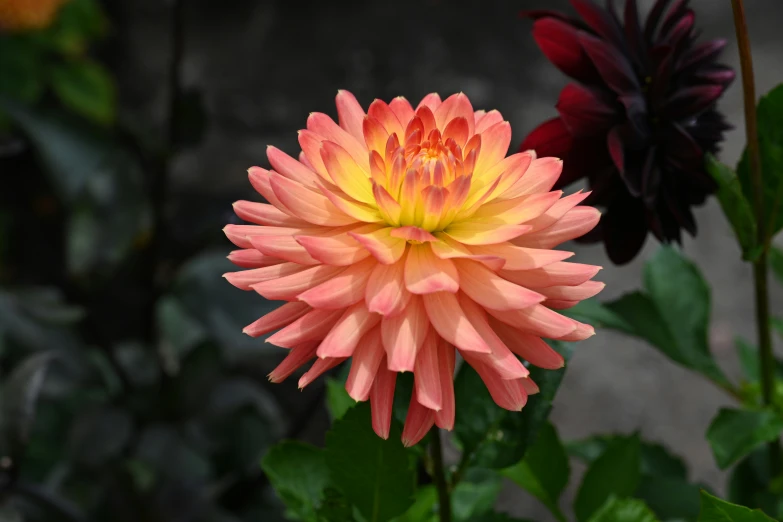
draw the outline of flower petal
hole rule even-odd
[[[273,383],[279,383],[283,381],[303,365],[307,362],[315,357],[317,343],[309,342],[292,348],[284,359],[269,375],[269,380]]]
[[[441,385],[441,401],[442,407],[435,415],[435,421],[439,428],[448,430],[452,430],[454,426],[455,416],[455,408],[454,385],[453,385],[455,366],[455,349],[439,336],[436,336],[436,340],[438,355],[439,380]]]
[[[270,178],[271,187],[278,199],[295,215],[311,223],[324,226],[341,226],[356,223],[355,219],[347,215],[331,203],[324,195],[308,189],[302,185],[287,178],[277,175]]]
[[[348,195],[358,201],[373,206],[375,201],[369,176],[369,165],[366,171],[362,169],[346,150],[335,143],[328,141],[323,141],[321,151],[321,155],[327,170],[337,186]]]
[[[252,248],[246,248],[248,249],[234,250],[226,257],[234,264],[243,268],[260,268],[282,263],[285,261],[269,256],[265,255],[258,251]]]
[[[362,122],[365,115],[364,111],[354,95],[348,91],[339,89],[336,98],[339,126],[360,142],[363,142]]]
[[[552,286],[538,289],[538,291],[549,299],[571,301],[579,301],[587,299],[596,295],[603,290],[606,284],[596,281],[587,281],[579,285],[569,286]]]
[[[300,272],[308,267],[294,263],[285,262],[278,264],[260,268],[227,273],[223,275],[229,283],[238,288],[244,290],[251,290],[251,286],[258,283],[275,279]]]
[[[383,317],[381,324],[381,330],[383,345],[386,351],[388,368],[394,371],[413,371],[417,354],[421,348],[427,335],[429,323],[419,298],[414,297],[400,314],[390,317]]]
[[[559,178],[563,168],[563,161],[554,157],[544,157],[533,160],[523,176],[511,187],[503,194],[503,198],[514,198],[544,192],[550,191]]]
[[[272,205],[247,201],[237,201],[232,205],[237,216],[246,221],[261,225],[291,227],[303,227],[312,226],[308,222],[289,215],[281,211]]]
[[[351,398],[357,401],[365,401],[369,398],[374,381],[385,353],[381,343],[380,330],[377,326],[364,336],[352,355],[350,371],[346,381],[346,390]]]
[[[445,135],[445,130],[450,122],[459,118],[464,118],[468,126],[466,139],[474,134],[474,111],[468,97],[463,93],[459,93],[451,96],[445,100],[437,108],[433,110],[438,130]]]
[[[472,325],[461,308],[455,295],[447,292],[440,292],[432,294],[425,294],[422,298],[428,316],[433,327],[441,337],[464,352],[470,352],[491,353],[491,350]]]
[[[384,355],[377,373],[373,384],[370,396],[372,420],[372,427],[376,434],[383,439],[388,439],[391,425],[391,420],[393,408],[394,395],[397,373],[387,369]]]
[[[492,316],[507,324],[526,331],[532,334],[553,339],[558,339],[573,332],[577,327],[576,322],[549,309],[542,305],[537,305],[519,310],[510,310],[502,311],[490,309],[487,310]]]
[[[300,162],[273,146],[267,146],[267,156],[272,167],[276,172],[311,189],[317,188],[317,183],[320,179],[318,175]]]
[[[251,246],[264,254],[302,265],[316,265],[321,263],[315,259],[295,240],[294,235],[297,229],[289,229],[292,235],[281,236],[277,235],[257,235],[249,236],[248,239]],[[264,232],[269,232],[270,227],[263,227]]]
[[[368,311],[363,302],[360,302],[347,309],[320,345],[317,352],[318,357],[350,357],[362,337],[380,321],[381,316]]]
[[[298,386],[300,390],[304,388],[326,372],[335,367],[346,360],[348,357],[336,357],[330,358],[318,358],[307,372],[303,374],[298,383]]]
[[[306,342],[315,341],[321,341],[328,333],[343,313],[341,310],[313,310],[308,306],[309,311],[284,328],[279,331],[268,338],[266,342],[282,347],[293,347]]]
[[[542,267],[531,270],[508,271],[504,270],[500,272],[500,275],[508,280],[525,287],[538,289],[555,286],[565,285],[569,286],[580,285],[593,277],[601,270],[600,266],[591,265],[566,262],[556,262]]]
[[[276,279],[253,284],[251,288],[261,295],[270,300],[278,300],[293,301],[299,294],[328,280],[346,269],[342,267],[334,267],[323,265],[317,266],[309,267],[302,271]]]
[[[454,293],[459,289],[459,278],[453,262],[447,259],[439,259],[433,252],[429,244],[411,245],[405,264],[405,281],[407,290],[414,294],[424,294],[443,291]]]
[[[424,438],[434,424],[435,420],[435,412],[419,403],[416,398],[416,394],[413,394],[408,409],[402,435],[402,442],[405,447],[410,447],[414,445]]]
[[[479,245],[470,247],[470,251],[481,256],[493,256],[505,260],[503,265],[497,269],[525,271],[538,268],[561,261],[573,256],[574,252],[542,249],[537,249],[521,247],[505,242],[492,245]]]
[[[296,302],[289,302],[268,313],[244,328],[242,332],[251,337],[258,337],[265,334],[279,329],[291,323],[310,311],[311,309],[306,303]]]
[[[499,337],[503,340],[506,346],[517,355],[528,361],[535,366],[547,369],[556,370],[562,368],[565,364],[564,358],[547,344],[539,337],[524,332],[494,318],[490,318],[490,324]]]
[[[488,245],[500,243],[512,240],[524,234],[530,230],[530,226],[526,225],[513,225],[483,221],[476,221],[469,220],[452,224],[444,231],[448,236],[456,241],[465,245]]]
[[[481,177],[488,170],[502,161],[506,156],[511,139],[511,131],[510,124],[504,121],[496,124],[490,127],[482,133],[481,137],[482,143],[481,149],[474,168],[474,176]]]
[[[544,301],[545,297],[538,293],[510,282],[501,277],[481,264],[470,260],[457,260],[455,263],[459,272],[460,284],[460,289],[472,299],[486,308],[497,310],[513,310],[525,308],[535,305]]]
[[[443,401],[442,392],[442,386],[440,380],[441,375],[438,356],[438,341],[439,337],[434,331],[430,331],[426,337],[416,357],[414,372],[415,392],[417,401],[422,405],[437,412],[441,410]],[[453,378],[449,375],[449,379]]]
[[[584,206],[577,206],[569,211],[555,224],[542,230],[526,234],[513,240],[513,244],[533,248],[552,248],[564,242],[581,236],[593,229],[600,219],[600,212],[595,208]]]
[[[342,309],[353,305],[364,299],[367,283],[373,268],[378,264],[374,259],[367,259],[349,267],[343,272],[329,280],[298,295],[298,299],[307,303],[315,309]]]
[[[363,135],[359,138],[353,136],[336,124],[328,115],[321,113],[311,113],[307,120],[307,128],[323,138],[322,148],[324,143],[332,143],[345,151],[357,166],[360,169],[368,176],[370,171],[368,151],[364,143]],[[328,171],[329,165],[325,163]]]
[[[352,265],[370,256],[370,252],[361,245],[350,233],[357,234],[371,233],[380,229],[381,225],[372,224],[358,227],[348,232],[326,237],[322,236],[313,236],[299,235],[295,236],[295,240],[306,249],[312,257],[325,264],[340,266]]]
[[[411,295],[405,287],[404,280],[404,262],[402,261],[390,265],[378,264],[373,270],[367,283],[365,298],[368,310],[389,317],[394,316],[402,312],[409,302]]]
[[[391,236],[392,228],[384,228],[373,232],[361,234],[354,232],[349,232],[349,234],[374,256],[381,264],[394,264],[402,257],[405,252],[407,242],[403,239]]]

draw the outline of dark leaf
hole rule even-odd
[[[501,473],[540,500],[553,514],[560,521],[566,520],[558,505],[560,496],[567,485],[570,472],[568,457],[555,429],[551,424],[547,423],[540,430],[536,442],[527,451],[524,459],[514,466],[504,469]]]
[[[783,250],[773,245],[769,250],[769,262],[773,273],[780,284],[783,284]]]
[[[95,0],[70,0],[62,6],[54,24],[42,32],[41,37],[52,47],[63,54],[71,56],[84,54],[89,41],[104,34],[108,25],[106,19],[101,10],[99,3]]]
[[[294,441],[284,441],[271,449],[264,458],[262,462],[262,467],[276,491],[290,512],[295,515],[297,519],[306,521],[315,520],[316,513],[322,504],[325,489],[329,484],[329,474],[324,451],[308,444]]]
[[[783,227],[783,132],[780,122],[783,117],[783,83],[773,89],[761,98],[757,106],[758,132],[763,182],[763,204],[765,220],[763,226],[771,237]],[[737,173],[747,200],[755,203],[753,185],[749,165],[747,149],[742,157],[737,168]]]
[[[83,317],[82,309],[66,304],[58,291],[50,288],[38,287],[23,287],[9,292],[0,288],[0,332],[4,332],[7,339],[29,349],[40,350],[55,348],[64,348],[76,346],[78,342],[70,329],[71,325]]]
[[[744,259],[752,260],[749,255],[754,250],[757,239],[756,224],[751,205],[743,193],[739,180],[733,170],[719,161],[709,153],[706,157],[706,164],[707,170],[712,176],[718,185],[717,196],[724,213],[732,227],[742,249]]]
[[[661,445],[647,441],[641,441],[641,471],[645,475],[685,479],[687,475],[686,465],[682,459],[670,453],[668,449]],[[566,445],[569,455],[578,458],[588,464],[592,464],[614,441],[625,437],[613,435],[600,435],[577,441],[570,442]]]
[[[711,424],[706,435],[711,446],[718,466],[723,470],[762,444],[778,438],[783,430],[783,421],[777,413],[766,410],[757,411],[722,408]]]
[[[699,513],[699,495],[702,488],[698,485],[690,483],[681,478],[661,476],[652,476],[646,475],[642,477],[634,496],[644,501],[657,516],[663,520],[695,520]]]
[[[96,468],[119,456],[132,437],[133,425],[133,420],[129,412],[113,407],[97,407],[78,416],[72,425],[69,436],[69,444],[72,457],[77,464],[90,468]]]
[[[589,520],[589,522],[657,522],[658,520],[651,510],[647,507],[643,501],[635,499],[619,499],[612,496]]]
[[[519,412],[512,412],[502,409],[495,404],[481,379],[468,364],[463,364],[458,373],[455,383],[456,414],[455,435],[465,452],[472,454],[471,463],[477,466],[496,469],[505,468],[518,462],[523,458],[528,447],[535,442],[539,430],[548,417],[554,397],[565,373],[565,368],[556,371],[530,367],[530,378],[539,385],[540,393],[529,397],[527,405]],[[572,347],[569,343],[549,342],[563,356],[566,361],[570,358]]]
[[[44,90],[43,73],[41,69],[41,58],[39,50],[32,46],[29,41],[21,37],[4,36],[0,42],[0,101],[4,97],[29,103],[34,103],[39,99]]]
[[[108,124],[113,122],[115,115],[116,96],[114,83],[106,70],[99,64],[84,60],[76,60],[67,62],[55,64],[51,67],[50,72],[53,90],[65,107],[82,116],[101,124]]]
[[[455,488],[452,494],[452,500],[453,516],[456,521],[472,522],[477,517],[490,511],[495,504],[502,486],[501,476],[493,470],[474,468],[469,470]]]
[[[414,473],[410,466],[407,453],[400,440],[401,432],[398,424],[393,421],[389,439],[383,440],[372,431],[369,405],[364,403],[349,410],[340,420],[336,421],[326,437],[326,461],[335,485],[341,489],[349,501],[356,506],[369,522],[379,522],[388,520],[405,512],[413,504],[414,482]]]
[[[611,443],[603,453],[588,469],[583,479],[574,504],[574,510],[577,518],[580,522],[588,520],[610,497],[615,496],[620,498],[633,495],[641,479],[641,446],[638,436],[631,436],[623,438],[618,438]]]
[[[350,397],[345,389],[344,381],[332,378],[326,378],[326,393],[327,407],[333,420],[340,419],[350,409],[358,403]]]
[[[2,402],[0,406],[0,455],[6,456],[15,462],[23,455],[29,440],[30,434],[36,415],[36,407],[42,388],[47,370],[54,357],[52,353],[41,353],[29,357],[14,369],[4,384],[2,390]]]
[[[415,499],[413,504],[405,513],[398,517],[394,518],[392,522],[438,522],[439,518],[435,511],[435,507],[438,502],[438,493],[434,485],[427,485],[418,487],[415,494]]]
[[[774,519],[767,516],[762,512],[757,510],[752,510],[746,507],[732,504],[715,497],[704,491],[701,492],[701,513],[699,517],[699,522],[774,522]]]
[[[767,445],[763,445],[738,463],[733,469],[729,478],[727,495],[730,502],[750,507],[763,509],[766,513],[774,515],[778,512],[778,496],[770,491],[770,486],[772,482],[772,475],[770,468],[769,450]]]

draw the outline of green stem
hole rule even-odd
[[[752,56],[743,0],[732,0],[736,34],[740,57],[744,102],[745,122],[750,176],[753,190],[758,239],[758,246],[762,247],[762,253],[753,263],[756,315],[760,356],[760,370],[763,401],[765,405],[774,405],[775,374],[775,361],[772,348],[769,314],[768,275],[768,257],[767,253],[769,240],[766,231],[766,222],[764,214],[763,181],[760,150],[757,128],[756,101]],[[782,464],[780,442],[776,440],[769,443],[769,455],[772,474],[775,478],[780,475]]]
[[[442,444],[439,427],[435,426],[430,432],[431,438],[432,473],[436,488],[438,492],[439,504],[439,518],[440,522],[451,522],[451,501],[449,488],[445,478],[443,457]]]

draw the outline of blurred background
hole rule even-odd
[[[476,109],[499,109],[513,127],[513,148],[539,123],[555,115],[554,104],[566,78],[545,60],[530,35],[531,22],[517,18],[520,8],[569,9],[566,0],[418,0],[380,1],[166,0],[0,0],[0,374],[3,404],[0,417],[0,506],[13,483],[15,513],[0,507],[1,522],[24,520],[230,522],[283,520],[283,510],[257,465],[268,447],[281,438],[299,438],[320,445],[330,422],[324,406],[324,378],[300,392],[293,379],[275,386],[265,376],[281,360],[284,351],[241,334],[242,328],[276,305],[231,287],[219,276],[233,267],[224,257],[232,248],[220,230],[233,221],[232,201],[258,198],[247,181],[246,168],[267,165],[264,149],[270,143],[291,154],[298,152],[296,132],[314,110],[336,116],[333,99],[337,89],[350,89],[365,107],[375,98],[407,97],[414,105],[424,94],[466,92]],[[596,433],[640,431],[645,438],[677,449],[690,465],[690,478],[723,493],[724,481],[702,436],[718,406],[731,403],[723,392],[675,365],[649,346],[614,333],[601,332],[578,346],[556,400],[552,419],[566,441]],[[738,375],[734,336],[754,337],[750,273],[715,200],[697,211],[700,234],[682,245],[713,286],[712,350],[729,375]],[[748,11],[759,95],[783,81],[783,1],[753,0]],[[610,266],[601,246],[568,245],[581,262],[604,265],[605,300],[639,287],[643,262],[658,246],[650,239],[640,257],[625,267]],[[691,0],[704,38],[728,38],[723,63],[739,68],[729,1]],[[744,145],[741,87],[735,82],[719,105],[736,128],[727,135],[721,159],[734,165]],[[502,510],[534,520],[549,520],[547,512],[519,489],[501,496]],[[783,290],[773,289],[772,311],[783,307]],[[653,2],[639,0],[643,12]]]

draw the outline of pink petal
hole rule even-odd
[[[257,235],[249,236],[249,242],[251,246],[264,254],[302,265],[316,265],[320,263],[307,252],[305,248],[296,241],[294,235],[297,233],[295,229],[291,229],[291,235],[282,236],[278,235]],[[265,232],[270,232],[270,227],[263,227]]]
[[[540,337],[523,332],[494,318],[490,318],[490,324],[499,337],[503,340],[507,347],[517,355],[534,365],[541,368],[554,370],[562,368],[565,364],[563,357],[542,340]]]
[[[462,308],[476,330],[492,350],[491,354],[471,354],[472,356],[488,365],[503,379],[515,379],[529,376],[529,372],[493,330],[488,321],[485,311],[477,304],[461,294],[459,302]]]
[[[311,367],[300,379],[298,383],[299,390],[304,388],[320,376],[346,360],[348,357],[329,357],[327,358],[318,358]]]
[[[423,439],[434,424],[435,418],[435,412],[419,403],[413,393],[409,406],[402,435],[402,442],[405,447],[411,447]]]
[[[279,200],[295,215],[311,223],[330,227],[347,225],[357,222],[354,218],[348,216],[321,194],[308,189],[302,185],[279,175],[270,177],[272,190]]]
[[[434,331],[430,331],[426,337],[424,342],[416,357],[414,371],[415,393],[417,401],[422,405],[432,410],[439,411],[442,409],[443,398],[442,397],[442,387],[440,381],[441,374],[438,356],[438,341],[439,337]]]
[[[389,138],[389,134],[385,127],[376,119],[370,116],[365,116],[363,123],[363,138],[366,145],[369,150],[375,151],[382,155],[385,152],[386,144]]]
[[[467,119],[464,117],[459,117],[451,120],[445,127],[442,138],[444,142],[450,139],[454,139],[454,140],[460,148],[464,148],[469,136],[470,128]]]
[[[356,201],[341,193],[340,189],[332,185],[327,186],[325,181],[321,181],[319,184],[321,192],[333,205],[341,211],[355,220],[367,223],[376,223],[384,220],[377,208]]]
[[[291,216],[281,211],[272,205],[268,204],[245,201],[237,201],[232,205],[237,216],[246,221],[261,225],[289,227],[305,227],[312,226],[308,222]]]
[[[366,249],[355,239],[351,233],[356,234],[372,233],[380,229],[381,225],[372,224],[358,227],[348,232],[327,237],[299,235],[295,236],[295,240],[306,249],[312,257],[325,264],[340,266],[351,265],[369,257],[370,252]]]
[[[267,256],[252,248],[247,249],[235,250],[230,253],[227,257],[233,264],[243,268],[260,268],[282,263],[285,261],[269,256]]]
[[[388,439],[390,430],[393,407],[393,403],[397,372],[390,371],[386,367],[385,360],[381,361],[373,384],[370,396],[372,419],[372,427],[376,434],[383,439]]]
[[[367,174],[370,172],[368,151],[364,143],[363,136],[357,138],[353,136],[340,127],[328,116],[322,113],[311,113],[307,120],[307,129],[322,137],[324,143],[333,143],[348,154],[359,168]],[[329,165],[325,163],[328,171]]]
[[[512,310],[526,308],[545,301],[545,296],[510,282],[501,277],[481,264],[470,260],[457,260],[456,264],[460,277],[460,289],[472,299],[486,308],[497,310]]]
[[[367,283],[365,298],[368,310],[389,317],[394,316],[402,312],[409,302],[411,295],[405,287],[404,280],[404,262],[401,261],[391,265],[378,264],[373,270]]]
[[[557,181],[562,171],[563,163],[561,159],[550,157],[546,157],[533,160],[524,175],[513,185],[508,189],[504,195],[507,198],[514,198],[526,195],[550,191]]]
[[[364,299],[367,282],[373,269],[378,263],[373,259],[368,259],[351,266],[342,273],[323,283],[299,295],[298,299],[307,303],[314,308],[321,309],[342,309],[353,305]]]
[[[368,333],[363,338],[352,355],[350,372],[346,382],[346,389],[349,395],[356,401],[365,401],[369,398],[373,383],[385,353],[381,343],[380,328],[376,326]]]
[[[299,294],[324,282],[334,277],[346,269],[343,267],[334,267],[323,265],[305,268],[305,270],[276,279],[253,284],[251,288],[264,297],[270,300],[276,300],[293,301]]]
[[[567,341],[579,341],[584,340],[595,335],[595,329],[590,325],[574,321],[576,325],[576,328],[573,332],[557,339]]]
[[[362,121],[365,115],[364,111],[354,95],[348,91],[344,90],[339,90],[336,99],[336,103],[338,114],[339,126],[360,142],[363,138],[362,131]]]
[[[300,130],[298,134],[299,142],[305,158],[313,170],[322,178],[327,181],[332,182],[331,178],[325,166],[320,152],[321,148],[321,144],[323,141],[323,137],[309,130]],[[300,161],[304,162],[300,157]]]
[[[566,262],[556,262],[533,270],[524,270],[511,272],[505,270],[501,272],[501,276],[517,284],[530,288],[543,288],[562,285],[569,286],[580,285],[593,277],[601,270],[600,266],[591,265]]]
[[[443,291],[455,293],[459,288],[459,279],[456,267],[451,260],[437,258],[428,243],[419,245],[411,245],[405,264],[405,281],[408,291],[415,294],[425,294]]]
[[[531,334],[554,339],[558,339],[573,332],[577,327],[576,322],[553,311],[542,305],[535,305],[535,306],[519,310],[505,311],[487,310],[491,315],[503,322],[527,332]]]
[[[383,317],[381,324],[381,330],[383,345],[386,351],[388,368],[393,371],[414,371],[416,357],[424,342],[429,328],[429,322],[425,313],[420,299],[414,297],[400,314],[390,317]]]
[[[406,226],[392,229],[390,233],[392,237],[395,237],[411,241],[428,242],[437,241],[437,238],[427,231],[419,227],[413,226]]]
[[[403,127],[406,127],[410,121],[414,116],[414,110],[408,101],[404,97],[400,96],[395,98],[390,102],[389,106]]]
[[[344,312],[340,310],[313,310],[308,306],[309,311],[294,321],[289,325],[279,331],[268,338],[266,342],[282,347],[293,347],[305,342],[314,341],[321,341],[328,333]]]
[[[570,301],[580,301],[595,296],[605,287],[605,283],[594,281],[587,281],[579,285],[571,286],[553,286],[539,289],[540,293],[550,299]]]
[[[526,271],[553,264],[573,256],[573,252],[525,248],[514,245],[510,243],[500,243],[492,245],[478,245],[470,247],[470,251],[477,255],[494,256],[505,260],[504,264],[502,268],[508,271]]]
[[[312,309],[305,303],[297,302],[291,302],[284,304],[275,310],[266,314],[243,329],[243,333],[252,337],[258,337],[265,334],[279,329],[289,324],[298,319]]]
[[[478,133],[483,133],[489,128],[494,125],[502,122],[503,120],[502,114],[496,110],[492,110],[484,114],[479,120],[478,116],[476,119],[475,126],[475,131],[478,135]],[[476,114],[478,114],[478,110]]]
[[[436,341],[437,343],[438,355],[439,381],[441,385],[441,397],[442,409],[435,414],[435,422],[441,429],[452,430],[454,426],[455,414],[455,405],[453,381],[455,366],[455,349],[444,340],[438,336]]]
[[[499,221],[508,224],[518,224],[525,223],[540,216],[556,203],[560,198],[562,191],[554,191],[552,192],[542,193],[511,199],[498,200],[485,204],[472,215],[473,219],[490,219],[494,221]]]
[[[483,264],[493,271],[499,270],[504,266],[505,262],[500,256],[475,254],[462,244],[455,241],[444,234],[438,232],[438,236],[439,241],[430,243],[434,254],[441,259],[471,259]]]
[[[438,129],[443,133],[451,121],[458,118],[464,118],[468,126],[467,133],[467,137],[471,136],[475,133],[474,112],[472,106],[467,96],[463,93],[459,93],[451,96],[445,100],[437,108],[433,110]]]
[[[600,212],[595,208],[584,206],[577,206],[565,214],[563,218],[553,225],[537,232],[532,232],[514,240],[514,244],[534,248],[552,248],[566,241],[580,237],[594,228],[600,219]]]
[[[267,156],[272,167],[276,172],[311,189],[316,188],[319,178],[317,174],[297,160],[291,157],[282,151],[272,146],[267,146]]]
[[[297,264],[288,262],[261,268],[226,273],[222,275],[229,283],[238,288],[244,290],[251,290],[251,286],[257,283],[277,279],[303,271],[308,267]]]
[[[502,408],[512,411],[520,411],[525,405],[527,401],[527,393],[521,381],[526,379],[501,379],[493,369],[481,361],[473,354],[465,354],[465,359],[477,372],[487,387],[495,403]]]
[[[532,232],[544,229],[554,224],[566,214],[570,210],[587,198],[591,194],[580,191],[559,200],[542,215],[528,223],[533,227]]]
[[[442,104],[441,99],[438,93],[430,93],[423,98],[419,104],[416,109],[418,111],[420,107],[425,107],[429,108],[433,112]]]
[[[422,297],[427,313],[432,325],[441,337],[461,350],[469,352],[491,353],[491,350],[472,325],[461,308],[455,295],[448,292],[440,292],[432,294],[426,294]]]
[[[347,309],[320,345],[317,352],[318,357],[350,357],[362,337],[380,321],[381,315],[369,312],[363,303],[358,303]]]
[[[394,264],[402,257],[406,250],[407,242],[403,239],[391,236],[392,228],[385,228],[374,232],[366,234],[358,234],[354,232],[349,232],[349,234],[374,256],[381,264]]]
[[[510,124],[504,121],[496,124],[488,128],[481,134],[482,144],[479,156],[474,169],[474,175],[480,177],[487,171],[502,161],[506,156],[511,139],[511,131]]]
[[[315,357],[317,343],[310,342],[292,348],[288,354],[284,359],[268,376],[270,381],[274,383],[279,383],[283,381],[308,361]]]
[[[383,126],[389,134],[396,134],[402,142],[404,135],[404,127],[402,123],[388,105],[381,100],[375,99],[368,109],[368,115],[378,120]]]

